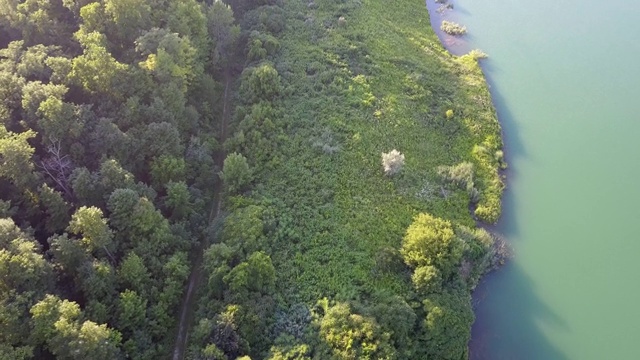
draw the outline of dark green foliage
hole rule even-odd
[[[474,319],[473,313],[469,305],[470,300],[469,295],[458,292],[454,293],[445,292],[429,297],[423,301],[424,310],[426,314],[426,318],[423,321],[427,342],[429,346],[426,350],[429,357],[440,359],[459,359],[468,357],[468,351],[466,346],[470,338],[469,328]]]

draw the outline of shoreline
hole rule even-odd
[[[478,219],[474,214],[474,206],[470,205],[470,212],[476,221],[476,227],[484,229],[492,235],[496,240],[500,239],[501,245],[505,247],[506,255],[503,262],[497,267],[491,269],[481,277],[478,283],[471,293],[472,309],[475,317],[478,309],[477,305],[487,297],[487,291],[486,284],[508,265],[509,260],[514,256],[510,241],[502,235],[501,227],[503,219],[502,212],[496,223],[492,224]],[[462,56],[474,49],[468,38],[469,34],[458,37],[446,33],[440,29],[439,24],[444,20],[450,20],[456,16],[449,16],[455,13],[455,7],[441,12],[437,9],[443,5],[433,0],[426,0],[425,4],[430,20],[430,26],[440,41],[443,48],[452,55],[458,57]],[[491,335],[486,331],[483,323],[478,322],[476,318],[472,324],[471,335],[468,345],[469,359],[474,359],[473,353],[483,353],[482,349],[485,343],[482,339]],[[489,90],[492,106],[495,112],[500,128],[500,135],[506,164],[508,164],[509,152],[504,141],[504,131],[495,101],[490,79],[487,77],[486,64],[482,61],[477,61],[482,71],[484,80]],[[507,195],[509,174],[512,169],[508,167],[504,169],[500,169],[498,173],[505,186],[500,199],[502,204]]]

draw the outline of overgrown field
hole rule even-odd
[[[497,170],[503,166],[500,130],[483,75],[474,56],[453,57],[444,50],[432,30],[424,3],[416,0],[310,0],[251,6],[235,3],[236,17],[242,11],[241,27],[247,36],[247,65],[240,80],[235,117],[225,148],[231,155],[222,172],[228,192],[224,207],[228,215],[214,244],[205,254],[204,268],[207,285],[201,289],[198,322],[193,332],[190,356],[216,354],[230,358],[243,355],[274,359],[458,359],[466,357],[472,315],[469,292],[493,262],[492,239],[485,231],[475,229],[476,218],[491,223],[498,219],[503,185]],[[383,171],[381,156],[395,149],[405,156],[401,171],[391,176]]]

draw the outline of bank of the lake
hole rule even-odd
[[[492,96],[502,124],[510,169],[499,230],[511,240],[516,256],[505,268],[489,276],[476,290],[476,320],[471,345],[472,359],[632,359],[640,357],[640,350],[637,346],[637,304],[640,300],[640,288],[635,284],[640,265],[637,260],[640,244],[637,240],[637,206],[640,190],[635,184],[640,172],[637,137],[640,132],[638,90],[640,71],[636,61],[640,46],[636,40],[640,25],[637,21],[640,3],[630,1],[604,6],[595,0],[559,2],[550,0],[522,3],[500,0],[486,3],[461,0],[455,3],[455,21],[467,26],[469,47],[480,48],[491,56],[482,67],[492,87]]]

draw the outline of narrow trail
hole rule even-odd
[[[193,321],[194,306],[196,301],[195,292],[201,282],[202,274],[202,270],[203,252],[209,244],[207,239],[203,238],[196,250],[195,257],[192,263],[192,269],[188,281],[188,286],[183,299],[180,310],[180,318],[177,330],[177,334],[172,357],[172,360],[180,360],[184,359],[188,337],[188,331]],[[229,108],[230,104],[229,93],[231,78],[229,71],[225,71],[224,76],[224,89],[222,118],[220,132],[220,143],[223,144],[227,136],[227,128],[229,121],[230,113]],[[211,208],[208,221],[210,225],[217,218],[220,213],[222,201],[222,184],[219,180],[214,187],[214,202]],[[225,156],[224,150],[220,150],[214,156],[214,161],[221,170]]]

